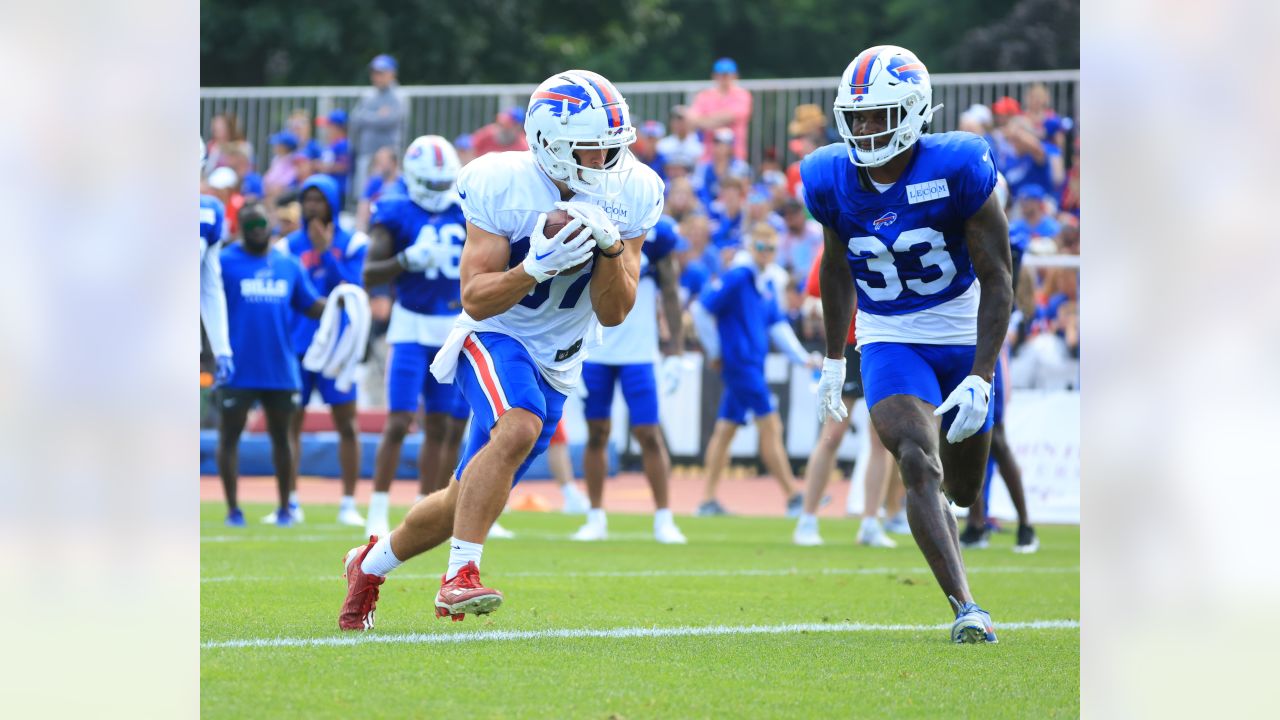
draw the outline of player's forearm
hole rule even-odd
[[[1001,275],[994,273],[981,279],[981,294],[977,319],[977,344],[973,366],[970,374],[976,375],[989,382],[993,382],[995,364],[1009,327],[1009,319],[1012,312],[1012,293],[1010,275],[1006,272]]]
[[[834,359],[843,359],[849,326],[852,320],[853,308],[853,280],[842,253],[832,253],[829,247],[824,253],[820,270],[821,302],[825,335],[826,357]]]
[[[634,305],[638,282],[638,262],[632,255],[632,250],[629,245],[618,258],[609,258],[597,253],[590,286],[593,309],[602,326],[611,327],[621,324]]]
[[[664,288],[662,294],[663,308],[670,336],[669,345],[667,349],[668,354],[681,354],[684,350],[684,338],[685,330],[683,320],[683,314],[678,293],[675,288]]]
[[[363,270],[362,277],[363,285],[367,288],[389,283],[401,274],[404,269],[395,258],[391,257],[383,260],[376,260],[366,259]]]
[[[521,264],[505,271],[475,274],[462,284],[461,292],[463,308],[472,319],[481,320],[498,315],[514,306],[537,285],[535,279],[526,272]]]

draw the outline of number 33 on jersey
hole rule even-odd
[[[859,344],[877,341],[920,341],[920,330],[936,342],[976,342],[977,286],[966,243],[964,224],[984,203],[995,187],[997,174],[986,141],[969,133],[927,134],[920,139],[909,165],[898,181],[888,188],[863,186],[843,144],[833,144],[813,152],[802,161],[801,172],[806,204],[815,219],[847,240],[846,257],[857,291]],[[911,334],[904,331],[909,324],[915,329]]]

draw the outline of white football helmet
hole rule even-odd
[[[839,133],[846,143],[850,160],[859,167],[879,167],[912,146],[920,137],[934,112],[943,105],[932,106],[932,90],[927,68],[911,51],[898,46],[884,45],[865,49],[848,65],[842,76],[834,105],[834,113]],[[885,131],[864,135],[854,135],[851,129],[851,113],[855,111],[877,111],[885,111]],[[858,141],[870,144],[868,149],[859,146]]]
[[[527,141],[540,168],[551,178],[565,183],[576,192],[610,198],[620,193],[630,172],[625,156],[636,137],[626,101],[610,81],[595,73],[583,70],[570,70],[555,75],[542,82],[531,96],[524,123]],[[596,169],[582,165],[574,155],[575,149],[607,149],[603,169]]]
[[[403,162],[403,175],[410,197],[415,204],[430,212],[441,212],[457,201],[455,182],[462,166],[455,148],[447,139],[436,135],[419,136],[412,142],[406,151]]]

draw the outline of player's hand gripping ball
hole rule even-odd
[[[572,219],[567,211],[560,209],[548,211],[542,234],[549,239],[555,237]],[[573,275],[581,271],[590,263],[590,259],[567,269],[560,273],[561,277]],[[569,237],[565,242],[571,242],[576,234]]]

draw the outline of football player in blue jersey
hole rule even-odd
[[[989,145],[972,133],[924,134],[935,109],[927,67],[908,49],[885,45],[863,50],[843,72],[833,109],[842,141],[817,150],[801,162],[805,202],[814,218],[824,225],[825,248],[820,279],[828,350],[818,387],[820,415],[840,418],[846,412],[840,396],[845,374],[844,345],[857,291],[857,331],[865,396],[875,428],[897,461],[907,490],[907,508],[912,533],[956,615],[950,636],[954,642],[997,642],[992,620],[971,596],[949,499],[964,508],[972,505],[981,489],[989,451],[993,404],[989,403],[996,360],[1008,326],[1012,301],[1010,248],[1006,218],[994,190],[997,176]]]
[[[338,182],[329,175],[310,176],[300,187],[302,226],[284,238],[282,248],[298,259],[308,274],[315,289],[325,298],[341,283],[361,284],[361,270],[368,247],[368,237],[362,233],[352,233],[340,227],[337,221],[341,200]],[[342,496],[337,519],[340,524],[363,527],[364,521],[356,509],[354,493],[359,474],[359,438],[356,417],[356,390],[354,386],[345,392],[338,389],[334,378],[326,378],[318,371],[310,371],[303,368],[300,409],[292,420],[290,435],[295,457],[300,457],[300,445],[305,409],[313,390],[318,390],[330,410],[339,439],[338,452],[342,483]],[[319,322],[304,315],[294,320],[293,339],[299,366],[319,327]],[[302,514],[296,499],[297,466],[295,464],[292,482],[294,493],[289,503],[295,520],[302,521]],[[263,520],[271,523],[275,519],[269,516]]]
[[[227,305],[230,343],[241,363],[236,374],[219,389],[221,417],[218,453],[218,464],[228,507],[227,526],[243,527],[246,523],[237,502],[239,440],[252,405],[262,404],[272,448],[272,456],[279,489],[279,505],[273,516],[277,525],[290,526],[295,522],[288,508],[291,477],[296,456],[288,443],[288,426],[296,411],[301,378],[290,334],[291,325],[297,314],[319,319],[326,302],[314,290],[308,276],[295,259],[271,247],[266,210],[259,202],[245,205],[237,216],[243,240],[222,251],[222,278]]]
[[[224,385],[231,377],[234,371],[233,357],[228,335],[226,302],[222,287],[220,257],[222,235],[224,231],[225,209],[221,201],[212,195],[200,194],[200,224],[201,284],[200,308],[203,324],[216,365],[215,384]],[[201,176],[207,161],[207,151],[205,143],[201,139]]]
[[[402,168],[409,196],[394,195],[380,199],[372,209],[370,249],[362,277],[367,288],[393,282],[396,297],[387,334],[390,351],[387,373],[388,418],[375,457],[374,484],[366,527],[367,535],[385,536],[388,532],[388,493],[400,461],[404,438],[420,405],[425,411],[424,439],[420,452],[419,493],[425,496],[445,486],[456,463],[470,408],[454,384],[441,384],[427,371],[461,311],[459,268],[467,228],[454,184],[462,167],[455,149],[445,138],[433,135],[416,138],[406,151]]]
[[[602,346],[594,349],[583,367],[583,383],[587,391],[584,410],[588,426],[588,441],[582,462],[590,501],[587,521],[572,537],[579,541],[607,540],[607,517],[602,506],[615,386],[620,386],[630,414],[631,431],[640,447],[642,465],[655,500],[654,538],[663,544],[684,544],[686,539],[674,522],[669,505],[668,481],[671,461],[659,423],[659,382],[654,369],[659,357],[658,299],[672,337],[659,367],[664,396],[674,393],[679,383],[684,330],[678,289],[680,272],[676,253],[685,249],[674,218],[663,215],[648,235],[643,245],[635,305],[621,325],[604,329]]]

